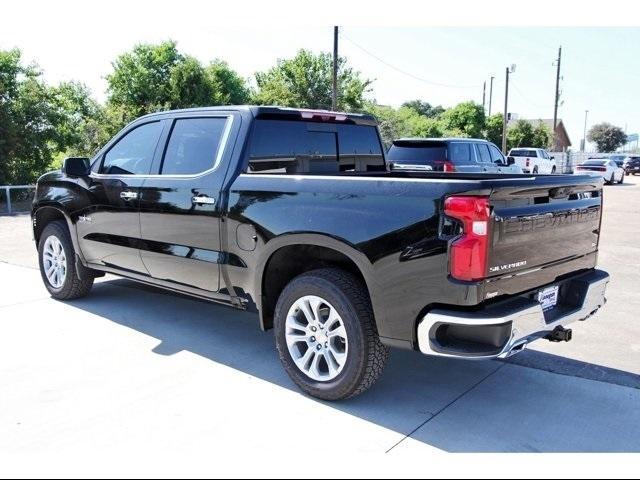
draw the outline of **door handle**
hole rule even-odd
[[[133,200],[138,198],[138,193],[130,191],[122,191],[120,194],[120,198],[124,199],[125,200]]]
[[[202,205],[206,204],[210,205],[214,205],[216,203],[216,199],[212,197],[209,197],[205,195],[198,195],[192,197],[192,202],[193,204]]]

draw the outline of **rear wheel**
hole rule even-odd
[[[611,177],[606,183],[610,185],[614,184],[615,180],[615,173],[612,173]]]
[[[47,224],[40,236],[38,245],[39,263],[41,275],[46,288],[55,299],[68,300],[82,297],[88,294],[93,284],[94,277],[89,271],[83,272],[81,281],[76,270],[75,253],[68,229],[65,223],[61,221],[55,221]]]
[[[556,172],[556,168],[554,165],[551,170],[551,174],[555,174]]]
[[[619,179],[618,183],[621,184],[624,182],[624,176],[625,178],[624,172],[623,172],[620,177],[620,181]]]
[[[347,272],[338,269],[326,268],[305,273],[293,279],[286,287],[280,296],[276,305],[274,323],[276,344],[281,361],[290,378],[307,394],[326,400],[341,400],[359,395],[372,386],[381,374],[388,358],[389,350],[381,343],[377,333],[371,305],[366,289],[357,278]]]
[[[538,168],[536,165],[533,169],[532,174],[538,174]]]

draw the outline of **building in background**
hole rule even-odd
[[[557,152],[564,152],[572,145],[567,131],[561,118],[557,120],[555,139],[555,144],[551,146],[550,151]],[[530,123],[535,127],[541,122],[548,127],[549,131],[553,132],[553,119],[521,119]],[[514,124],[519,120],[518,116],[514,113],[509,115],[508,127]]]

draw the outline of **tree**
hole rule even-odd
[[[519,147],[544,148],[545,149],[549,147],[552,137],[550,130],[542,121],[538,121],[535,127],[530,121],[524,120],[518,120],[514,125],[508,128],[507,135],[507,149]]]
[[[445,110],[441,105],[433,106],[429,103],[424,101],[418,100],[412,100],[402,104],[402,107],[410,108],[419,114],[429,118],[438,119]]]
[[[120,126],[144,114],[162,110],[202,106],[247,103],[249,99],[249,92],[243,79],[224,62],[217,60],[205,68],[196,58],[180,53],[175,41],[166,41],[156,45],[141,44],[134,47],[132,51],[120,55],[113,63],[113,72],[107,76],[108,88],[108,109],[117,110],[122,116]]]
[[[280,59],[275,66],[265,72],[259,72],[255,74],[258,90],[254,97],[254,102],[258,104],[320,109],[330,109],[332,104],[332,54],[326,53],[314,54],[307,50],[302,49],[292,59]],[[360,77],[359,73],[347,67],[346,58],[340,57],[338,61],[338,109],[348,111],[360,111],[364,106],[364,95],[370,90],[371,81]]]
[[[469,137],[474,138],[481,138],[485,125],[485,116],[483,107],[473,102],[465,102],[443,112],[440,119],[445,135]]]
[[[486,119],[485,132],[485,138],[496,145],[500,146],[502,142],[503,118],[503,114],[494,114]]]
[[[550,128],[548,127],[540,120],[537,124],[533,130],[532,146],[537,148],[550,149],[553,139],[553,135]]]
[[[589,131],[587,138],[590,142],[596,143],[599,152],[612,152],[626,143],[627,138],[625,133],[621,128],[606,122],[594,125]]]
[[[9,51],[0,51],[0,184],[14,184],[31,183],[50,166],[57,153],[82,143],[85,122],[95,114],[97,106],[90,98],[88,90],[82,85],[75,83],[64,83],[57,87],[49,87],[43,82],[41,71],[34,65],[26,66],[22,64],[20,51],[16,49]]]

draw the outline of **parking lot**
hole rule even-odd
[[[424,459],[433,452],[640,451],[640,296],[638,292],[640,261],[640,177],[626,177],[623,185],[605,186],[603,232],[600,248],[600,266],[611,274],[607,305],[595,318],[575,326],[573,342],[560,344],[540,341],[508,362],[474,362],[429,358],[411,352],[395,351],[380,382],[368,394],[344,403],[324,403],[301,395],[280,367],[271,333],[261,333],[253,315],[175,295],[110,276],[100,279],[89,297],[67,303],[52,300],[42,286],[27,216],[0,217],[0,452],[15,454],[36,453],[53,456],[70,452],[109,452],[109,456],[136,453],[162,456],[170,452],[208,452],[221,462],[237,457],[239,450],[278,455],[299,453],[301,444],[331,442],[332,448],[344,454],[389,452],[390,457]]]

